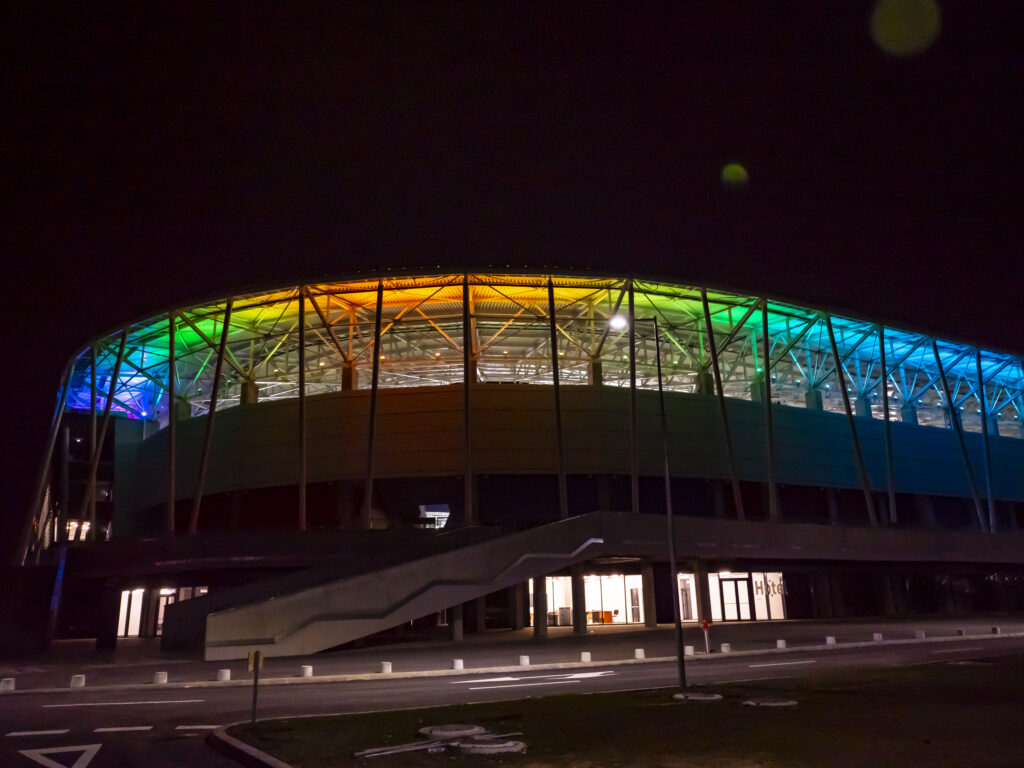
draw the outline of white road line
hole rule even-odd
[[[64,704],[57,704],[41,705],[42,708],[66,708],[79,707],[102,706],[127,706],[150,705],[172,704],[199,703],[206,702],[202,699],[189,699],[185,700],[163,700],[141,701],[101,702],[95,702]]]
[[[578,680],[560,680],[560,681],[529,683],[524,683],[508,685],[498,685],[488,686],[470,687],[469,690],[479,690],[498,689],[511,688],[528,687],[548,685],[575,684],[581,682]]]
[[[748,668],[770,667],[787,666],[796,665],[811,664],[816,663],[816,660],[800,660],[802,661],[779,662],[747,665],[750,667]]]
[[[217,729],[223,726],[219,725],[180,725],[176,726],[175,730],[201,730],[199,729],[210,730]]]
[[[4,735],[7,737],[34,736],[59,735],[65,734],[69,732],[69,729],[57,729],[53,730],[20,731],[10,732]]]
[[[982,647],[978,646],[973,646],[975,647],[970,647],[929,651],[930,654],[957,653],[965,651],[982,650]]]
[[[145,726],[132,726],[94,728],[94,733],[132,732],[143,731],[148,731],[152,729],[153,725],[149,725]]]

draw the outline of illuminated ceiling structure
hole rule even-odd
[[[606,386],[629,386],[628,279],[537,275],[444,274],[431,276],[382,278],[381,345],[374,350],[377,278],[319,283],[233,297],[217,409],[239,405],[244,383],[263,401],[297,397],[300,335],[305,339],[306,393],[311,396],[348,388],[369,388],[373,354],[379,355],[381,388],[416,387],[463,383],[463,280],[468,281],[470,331],[479,382],[551,383],[548,280],[552,279],[560,379],[565,386],[593,383],[596,374]],[[844,412],[838,386],[846,385],[851,399],[881,419],[882,382],[890,395],[890,419],[948,428],[947,401],[951,398],[965,430],[981,432],[982,390],[990,427],[1005,436],[1022,437],[1024,366],[1018,357],[787,303],[708,289],[706,293],[725,396],[749,400],[759,389],[767,343],[773,402],[805,408],[819,396],[823,410]],[[207,412],[228,299],[153,316],[90,344],[72,362],[67,409],[103,411],[114,370],[118,369],[110,410],[128,417],[167,424],[170,321],[175,323],[175,391],[192,416]],[[657,389],[653,317],[660,326],[664,385],[668,391],[715,393],[707,387],[712,363],[701,288],[633,279],[638,388]],[[830,321],[845,380],[839,382],[828,326]],[[305,296],[305,333],[299,333],[300,294]],[[116,363],[123,333],[126,347],[119,370]],[[767,308],[767,340],[764,331],[764,304]]]

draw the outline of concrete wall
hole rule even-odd
[[[462,389],[453,386],[380,391],[375,458],[377,478],[457,475],[462,473]],[[297,402],[291,399],[218,411],[206,484],[206,493],[294,484],[297,477]],[[556,465],[552,388],[534,385],[482,384],[474,388],[474,471],[479,474],[552,473]],[[777,480],[781,483],[819,487],[860,488],[847,421],[844,415],[775,405],[774,411]],[[583,474],[629,474],[629,392],[617,387],[562,387],[563,415],[567,472]],[[308,398],[308,481],[361,478],[364,473],[369,392],[360,389]],[[953,430],[892,424],[897,491],[969,497],[969,486]],[[714,397],[667,393],[673,473],[681,477],[727,478],[728,470],[717,406]],[[165,429],[138,444],[136,455],[126,443],[118,445],[117,508],[120,519],[164,502],[167,437]],[[739,476],[744,480],[764,482],[766,473],[763,409],[757,402],[728,401]],[[1024,500],[1024,440],[991,438],[993,494],[1003,500]],[[662,466],[657,393],[638,392],[640,472],[658,476]],[[194,495],[205,416],[181,422],[178,431],[178,494],[182,499]],[[872,482],[880,490],[885,488],[884,423],[859,417],[856,424]],[[984,493],[981,436],[965,435],[980,491]]]

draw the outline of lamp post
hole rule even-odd
[[[649,318],[634,318],[636,322],[653,322],[655,344],[660,416],[664,469],[664,480],[669,564],[673,613],[679,686],[682,690],[687,687],[685,664],[685,654],[679,600],[676,548],[674,529],[673,507],[672,502],[668,431],[664,395],[660,346],[660,331],[657,317]]]

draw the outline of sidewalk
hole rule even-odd
[[[573,635],[570,627],[550,627],[547,640],[534,640],[530,629],[490,631],[480,635],[470,635],[462,642],[414,642],[370,647],[309,656],[265,659],[261,680],[298,683],[301,665],[312,665],[314,679],[326,682],[339,676],[380,676],[381,661],[391,662],[392,677],[451,671],[453,659],[462,659],[466,671],[495,670],[518,666],[520,656],[529,656],[531,666],[578,664],[582,650],[590,652],[593,664],[633,661],[636,648],[642,648],[648,660],[675,655],[674,633],[670,624],[657,627],[593,626],[586,636]],[[96,652],[92,640],[57,641],[49,653],[15,662],[0,661],[0,678],[15,678],[16,691],[68,690],[71,675],[85,674],[87,688],[74,691],[116,687],[153,687],[153,672],[166,671],[169,684],[232,685],[251,679],[245,661],[206,662],[180,654],[160,654],[156,638],[122,640],[116,652]],[[960,636],[992,636],[994,626],[1005,636],[1024,632],[1024,617],[1000,615],[957,618],[883,618],[714,624],[710,630],[710,646],[716,653],[723,642],[731,645],[733,652],[776,652],[776,640],[784,639],[789,649],[824,645],[826,636],[835,636],[837,644],[872,643],[874,633],[881,632],[885,640],[914,640],[916,631],[924,631],[928,640]],[[695,646],[699,659],[704,653],[704,636],[697,625],[684,624],[684,643]],[[216,683],[217,671],[229,668],[233,683]]]

